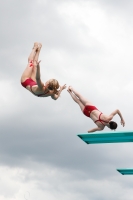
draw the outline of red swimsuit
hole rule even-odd
[[[49,91],[45,93],[39,94],[35,94],[32,89],[32,85],[33,86],[38,84],[33,80],[30,78],[27,79],[23,82],[21,82],[21,85],[26,88],[28,86],[30,86],[31,91],[34,95],[39,97],[42,96],[47,95],[45,94],[49,93]],[[33,60],[30,60],[29,63],[29,67],[34,67],[34,65]]]
[[[23,82],[21,82],[21,85],[26,88],[28,86],[30,86],[31,92],[35,95],[39,97],[44,95],[48,93],[49,93],[49,91],[45,93],[39,94],[35,94],[32,89],[32,85],[33,86],[38,84],[30,78],[27,79]]]
[[[86,105],[83,111],[84,115],[87,115],[85,116],[90,117],[91,112],[94,110],[98,110],[95,106],[87,105]],[[102,122],[108,123],[108,122],[100,119],[101,114],[102,116],[102,111],[99,116],[99,119],[95,121],[95,123],[99,121],[100,122],[104,125],[104,123]]]

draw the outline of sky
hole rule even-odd
[[[133,156],[132,158],[133,147],[132,143],[88,145],[78,138],[76,134],[83,133],[87,133],[88,129],[95,128],[95,124],[90,119],[83,115],[79,107],[71,98],[66,88],[62,93],[60,98],[56,101],[49,98],[39,98],[34,96],[28,91],[21,86],[20,81],[21,76],[27,64],[28,57],[35,41],[42,43],[42,49],[40,55],[41,78],[44,83],[51,78],[57,79],[61,85],[65,84],[73,86],[76,90],[89,100],[100,110],[107,115],[116,109],[120,109],[125,121],[125,127],[121,127],[119,117],[115,115],[115,120],[118,124],[118,131],[125,130],[132,130],[133,105],[132,101],[133,97],[133,60],[132,56],[133,42],[133,1],[92,0],[34,0],[32,1],[18,0],[0,0],[0,23],[1,27],[0,36],[0,55],[1,59],[0,72],[0,142],[0,200],[41,200],[45,199],[50,200],[107,200],[131,200],[133,195],[133,176],[123,176],[115,170],[118,168],[133,168]],[[104,131],[110,131],[106,127]]]

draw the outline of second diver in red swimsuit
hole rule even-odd
[[[115,130],[117,127],[117,123],[113,121],[111,121],[116,114],[118,114],[121,120],[121,126],[122,124],[124,128],[125,122],[120,111],[118,109],[113,112],[108,116],[105,115],[94,106],[93,105],[92,103],[87,100],[76,91],[70,85],[68,89],[69,90],[67,90],[73,99],[80,107],[84,115],[91,118],[97,126],[97,127],[90,130],[87,132],[92,132],[99,131],[103,130],[105,126],[106,126],[112,130]]]

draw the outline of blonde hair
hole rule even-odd
[[[59,89],[59,84],[57,80],[55,79],[51,79],[49,82],[48,88],[49,90],[53,90],[54,92],[54,94],[58,94],[58,90],[56,89]]]

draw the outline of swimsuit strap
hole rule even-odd
[[[101,119],[100,116],[104,113],[101,112],[99,116],[99,119],[95,121],[95,123],[99,121],[100,122],[104,125],[106,125],[102,122],[108,123],[108,122]]]

